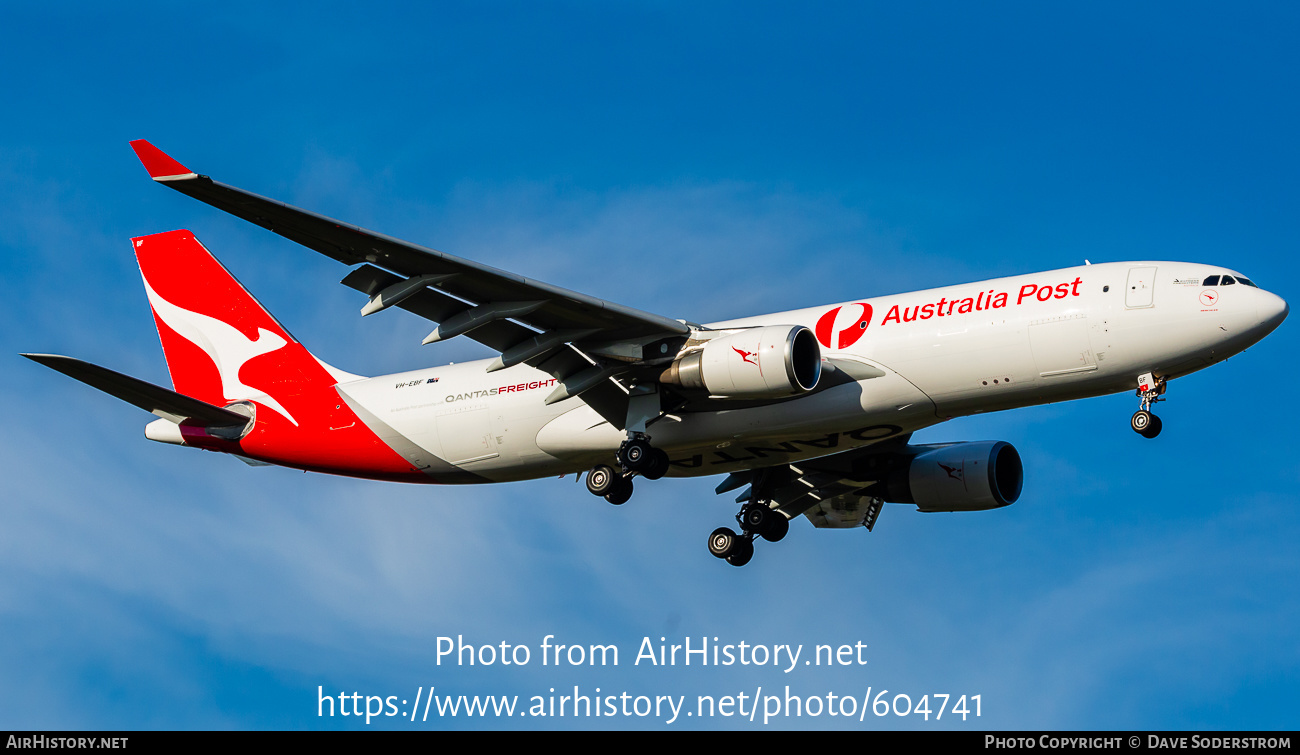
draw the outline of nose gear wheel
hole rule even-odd
[[[1141,399],[1140,409],[1131,417],[1131,428],[1136,432],[1146,438],[1154,438],[1160,433],[1162,426],[1161,419],[1149,410],[1157,402],[1166,400],[1161,396],[1166,392],[1167,378],[1161,377],[1150,380],[1144,380],[1150,376],[1146,375],[1139,378],[1139,386],[1147,385],[1146,391],[1141,387],[1136,391],[1136,395]]]
[[[1140,410],[1135,413],[1131,419],[1131,426],[1134,431],[1147,438],[1154,438],[1159,434],[1162,428],[1162,423],[1159,417],[1146,410]]]

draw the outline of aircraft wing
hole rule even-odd
[[[665,353],[674,354],[691,330],[682,322],[544,283],[358,227],[239,189],[193,172],[143,139],[130,143],[153,180],[349,265],[360,265],[342,283],[371,296],[363,316],[395,305],[438,323],[424,343],[444,340],[463,334],[503,353],[488,371],[525,363],[554,375],[560,384],[548,402],[579,395],[620,429],[626,418],[626,393],[609,380],[633,364]]]
[[[47,354],[21,354],[21,355],[156,415],[176,423],[191,420],[209,427],[242,427],[248,423],[249,417],[237,413],[147,382],[71,357]]]
[[[885,492],[882,482],[892,469],[886,460],[889,454],[907,444],[908,434],[891,438],[884,442],[815,459],[732,473],[717,486],[716,493],[721,494],[744,487],[736,502],[763,500],[791,519],[802,514],[816,527],[842,529],[862,526],[871,532],[883,507]]]

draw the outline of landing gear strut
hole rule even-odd
[[[755,501],[745,505],[735,517],[741,529],[741,535],[726,527],[715,529],[709,537],[709,549],[711,554],[735,566],[743,566],[753,558],[755,538],[761,537],[770,542],[778,542],[788,533],[789,521],[786,516],[762,501]]]
[[[635,383],[630,386],[626,426],[627,438],[620,446],[617,453],[618,468],[598,464],[587,475],[588,490],[616,505],[626,502],[632,494],[632,477],[639,475],[649,480],[658,480],[666,474],[670,466],[668,453],[651,445],[646,426],[665,415],[656,384],[639,385]]]
[[[1154,438],[1160,433],[1162,426],[1161,419],[1150,411],[1155,402],[1166,400],[1160,397],[1166,392],[1167,377],[1154,378],[1149,372],[1138,378],[1139,386],[1135,394],[1141,399],[1140,409],[1131,417],[1131,426],[1134,431],[1147,438]]]

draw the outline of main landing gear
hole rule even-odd
[[[1150,411],[1151,406],[1157,402],[1166,400],[1160,397],[1166,392],[1167,377],[1154,378],[1149,372],[1138,378],[1139,386],[1135,394],[1141,399],[1140,409],[1131,417],[1131,426],[1134,431],[1147,438],[1154,438],[1161,432],[1162,424],[1161,419]]]
[[[789,522],[785,515],[770,507],[768,503],[761,501],[755,501],[745,505],[735,517],[741,529],[741,535],[726,527],[715,529],[709,537],[709,550],[716,557],[725,560],[734,566],[744,566],[752,559],[754,552],[754,541],[758,536],[770,542],[778,542],[788,534]]]
[[[612,504],[620,505],[629,500],[633,492],[632,475],[623,473],[607,465],[597,465],[588,472],[586,483],[587,489],[594,495],[603,497]]]
[[[616,505],[624,504],[632,494],[632,478],[637,475],[653,481],[662,478],[669,470],[670,460],[666,452],[651,445],[646,427],[665,415],[657,383],[639,384],[634,382],[629,386],[626,424],[627,438],[617,451],[618,468],[599,464],[588,473],[587,486],[589,491]]]
[[[606,465],[596,465],[587,475],[587,488],[592,494],[603,497],[612,504],[621,505],[631,498],[633,490],[632,478],[638,474],[649,480],[657,480],[664,476],[668,470],[670,463],[667,453],[652,446],[648,437],[641,433],[637,433],[621,445],[617,455],[619,469]]]
[[[655,448],[651,445],[648,437],[642,434],[638,434],[622,443],[618,453],[618,459],[620,463],[626,470],[637,473],[650,480],[657,480],[664,476],[668,470],[670,461],[666,452]]]

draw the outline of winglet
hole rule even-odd
[[[129,143],[153,180],[160,181],[181,180],[197,177],[196,173],[187,168],[146,140],[136,140]]]

